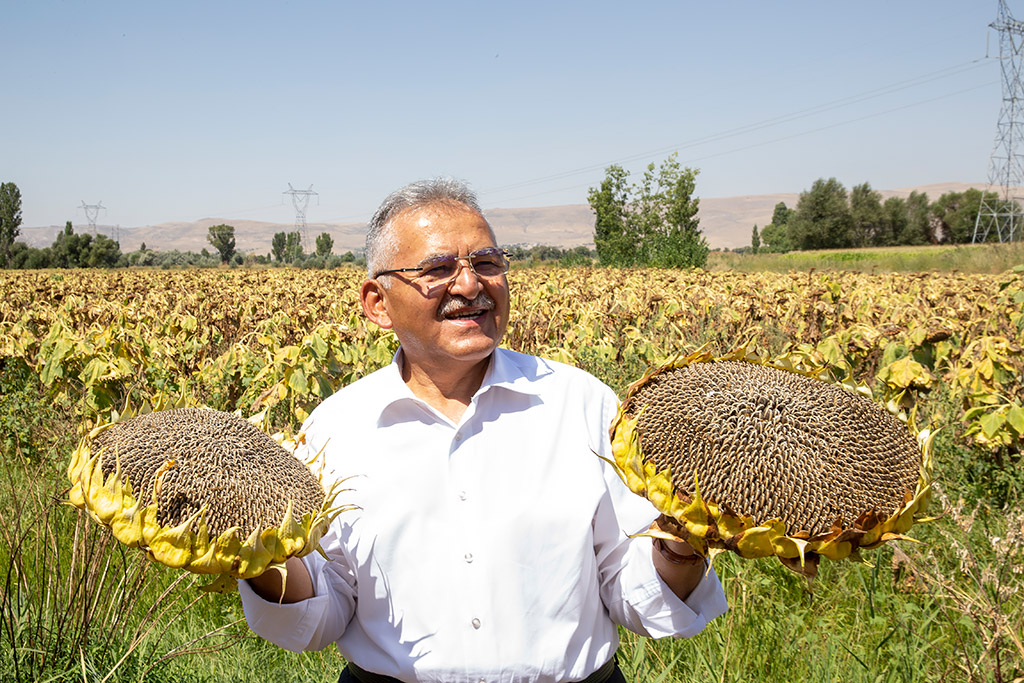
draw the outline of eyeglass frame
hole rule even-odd
[[[388,269],[377,273],[370,279],[376,279],[384,275],[413,272],[421,273],[411,279],[416,280],[423,276],[423,271],[428,268],[431,262],[438,262],[452,257],[458,267],[450,278],[431,283],[431,288],[449,284],[457,279],[462,269],[460,264],[464,262],[476,277],[486,279],[506,274],[509,270],[511,265],[511,257],[507,250],[497,247],[487,247],[474,251],[465,256],[450,255],[446,254],[427,258],[417,266],[404,268]],[[504,262],[504,269],[501,273],[491,276],[478,274],[472,260],[483,255],[492,256],[496,255],[501,256]]]

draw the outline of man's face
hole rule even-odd
[[[391,327],[395,330],[406,356],[411,362],[429,365],[459,363],[473,365],[489,357],[503,336],[508,322],[509,296],[506,275],[489,278],[478,277],[463,261],[454,281],[430,288],[417,281],[414,273],[400,273],[381,277],[391,279],[389,288],[380,290]],[[475,251],[495,245],[488,224],[480,214],[462,205],[434,204],[405,211],[393,219],[392,230],[398,248],[393,260],[386,268],[413,267],[432,257],[447,255],[466,256]]]

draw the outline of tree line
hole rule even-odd
[[[67,221],[64,229],[49,247],[37,248],[18,241],[21,223],[21,193],[14,182],[0,183],[0,267],[19,269],[76,268],[156,267],[161,268],[235,266],[247,265],[294,266],[306,268],[334,268],[344,266],[365,266],[365,258],[350,251],[340,255],[333,253],[334,238],[325,231],[316,237],[314,252],[305,253],[299,231],[281,231],[273,235],[271,249],[267,254],[243,254],[236,249],[235,228],[227,223],[208,227],[207,240],[213,251],[204,248],[199,252],[173,250],[161,251],[150,249],[143,242],[136,251],[122,253],[118,242],[104,235],[75,233],[71,220]],[[586,246],[563,249],[544,245],[514,245],[507,247],[513,262],[519,264],[591,265],[597,255]]]
[[[996,193],[971,188],[962,192],[947,192],[931,203],[926,193],[914,191],[907,197],[890,197],[885,199],[866,182],[855,186],[849,191],[835,178],[818,178],[808,191],[801,193],[795,208],[788,208],[782,201],[775,206],[771,222],[760,229],[755,224],[752,231],[750,251],[781,252],[803,250],[938,244],[962,244],[972,242],[975,224],[982,200],[997,201]]]
[[[147,248],[144,242],[137,251],[122,253],[119,242],[104,235],[75,232],[71,221],[67,221],[64,229],[49,247],[37,248],[17,240],[21,232],[22,215],[20,190],[14,182],[0,183],[0,267],[22,269],[65,268],[110,268],[134,266],[163,267],[212,267],[220,265],[291,265],[310,268],[334,268],[348,264],[363,265],[365,261],[351,252],[339,255],[333,253],[334,239],[329,233],[323,232],[316,239],[314,252],[305,254],[298,231],[274,234],[271,252],[265,255],[243,254],[236,250],[234,227],[225,223],[208,227],[207,240],[215,252],[203,248],[200,253],[179,250],[159,251]]]

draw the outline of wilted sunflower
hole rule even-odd
[[[614,463],[631,491],[647,497],[660,512],[678,522],[677,535],[705,557],[728,549],[745,558],[776,556],[792,569],[813,577],[819,555],[835,560],[860,557],[857,552],[903,536],[923,511],[930,495],[931,431],[916,432],[904,421],[853,388],[829,382],[785,359],[756,359],[743,349],[721,358],[702,351],[652,370],[630,387],[611,428]]]
[[[146,550],[151,558],[168,566],[202,574],[219,575],[206,589],[222,591],[233,589],[238,578],[252,578],[272,567],[282,568],[286,559],[319,549],[319,541],[331,520],[346,507],[333,504],[340,490],[337,481],[325,491],[320,476],[250,422],[233,414],[196,407],[153,412],[94,428],[73,453],[68,469],[70,502],[107,527],[121,543]]]

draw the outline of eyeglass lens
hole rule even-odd
[[[460,261],[468,261],[473,271],[480,277],[495,277],[507,272],[509,264],[503,253],[496,249],[487,249],[472,253],[466,257],[459,257],[452,255],[439,256],[424,263],[418,277],[427,283],[439,283],[453,278],[458,274]]]

